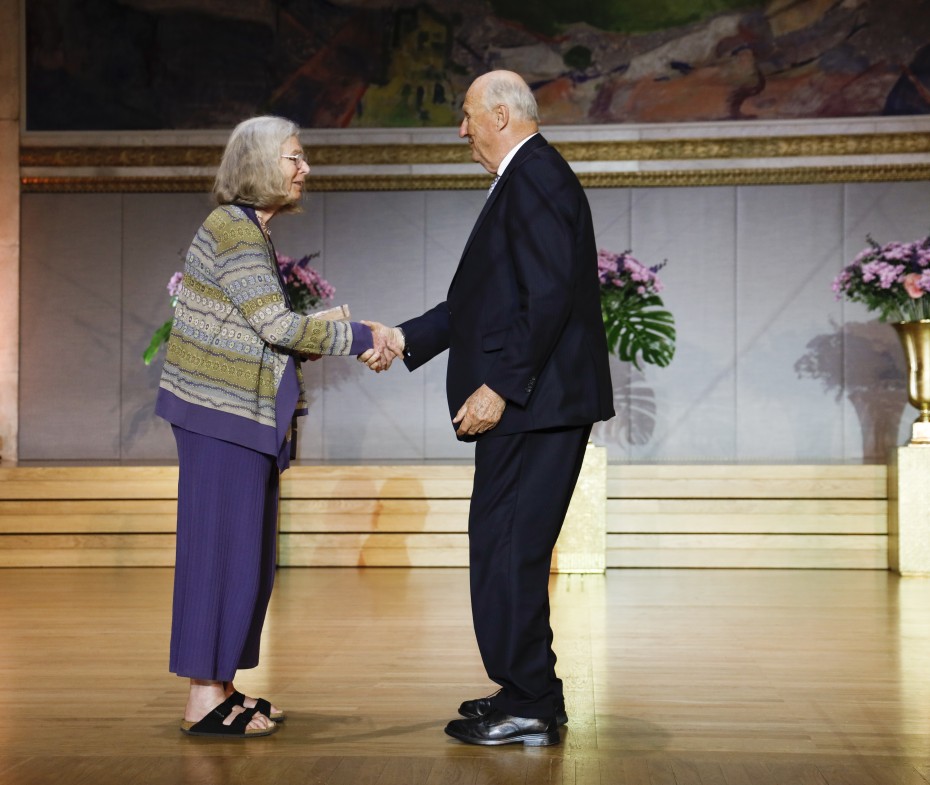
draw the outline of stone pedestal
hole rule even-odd
[[[606,566],[606,506],[607,484],[607,449],[588,443],[582,468],[572,499],[552,560],[551,572],[566,573],[604,573]]]
[[[888,499],[889,503],[889,567],[903,575],[930,576],[930,445],[920,444],[910,444],[895,449],[889,469]]]

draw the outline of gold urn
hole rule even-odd
[[[919,415],[912,425],[912,434],[909,444],[930,444],[930,319],[910,322],[901,322],[893,324],[904,350],[908,371],[908,396],[910,404],[919,410]]]

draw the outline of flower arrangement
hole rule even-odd
[[[635,367],[641,370],[639,360],[662,367],[668,366],[674,356],[676,335],[673,315],[666,309],[659,294],[664,288],[657,274],[666,262],[649,268],[634,258],[629,250],[617,254],[601,249],[598,254],[601,308],[609,349],[625,362],[632,362]]]
[[[318,257],[321,253],[318,251],[297,259],[277,253],[277,263],[290,300],[292,309],[299,313],[308,314],[318,309],[334,297],[335,289],[310,265],[310,261]]]
[[[276,253],[278,268],[293,310],[299,313],[308,314],[318,309],[332,299],[335,293],[334,289],[309,262],[320,255],[319,251],[297,259]],[[145,364],[149,365],[169,338],[173,322],[172,316],[155,331],[149,344],[142,356]],[[174,272],[167,286],[171,307],[176,308],[183,283],[183,272]]]
[[[930,319],[930,297],[926,296],[930,289],[930,237],[908,243],[892,242],[881,245],[867,235],[867,245],[834,280],[832,286],[838,300],[844,297],[850,301],[863,303],[871,311],[878,312],[880,321],[889,322],[913,322]]]

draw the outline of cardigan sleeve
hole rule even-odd
[[[336,355],[359,354],[372,346],[370,329],[356,322],[318,320],[294,312],[288,309],[269,248],[259,228],[238,208],[214,211],[205,226],[214,240],[214,278],[224,295],[265,343],[301,354]]]

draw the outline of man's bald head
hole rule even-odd
[[[468,139],[474,160],[484,166],[488,172],[495,173],[506,154],[520,142],[538,131],[538,112],[535,99],[529,87],[519,75],[509,71],[492,71],[477,78],[468,90],[462,107],[464,117],[459,129],[459,136]]]
[[[499,105],[505,105],[510,109],[511,119],[518,122],[531,123],[537,126],[533,131],[538,130],[538,108],[536,100],[531,90],[521,76],[511,71],[495,70],[478,77],[473,83],[471,89],[479,89],[483,106],[489,111]]]

